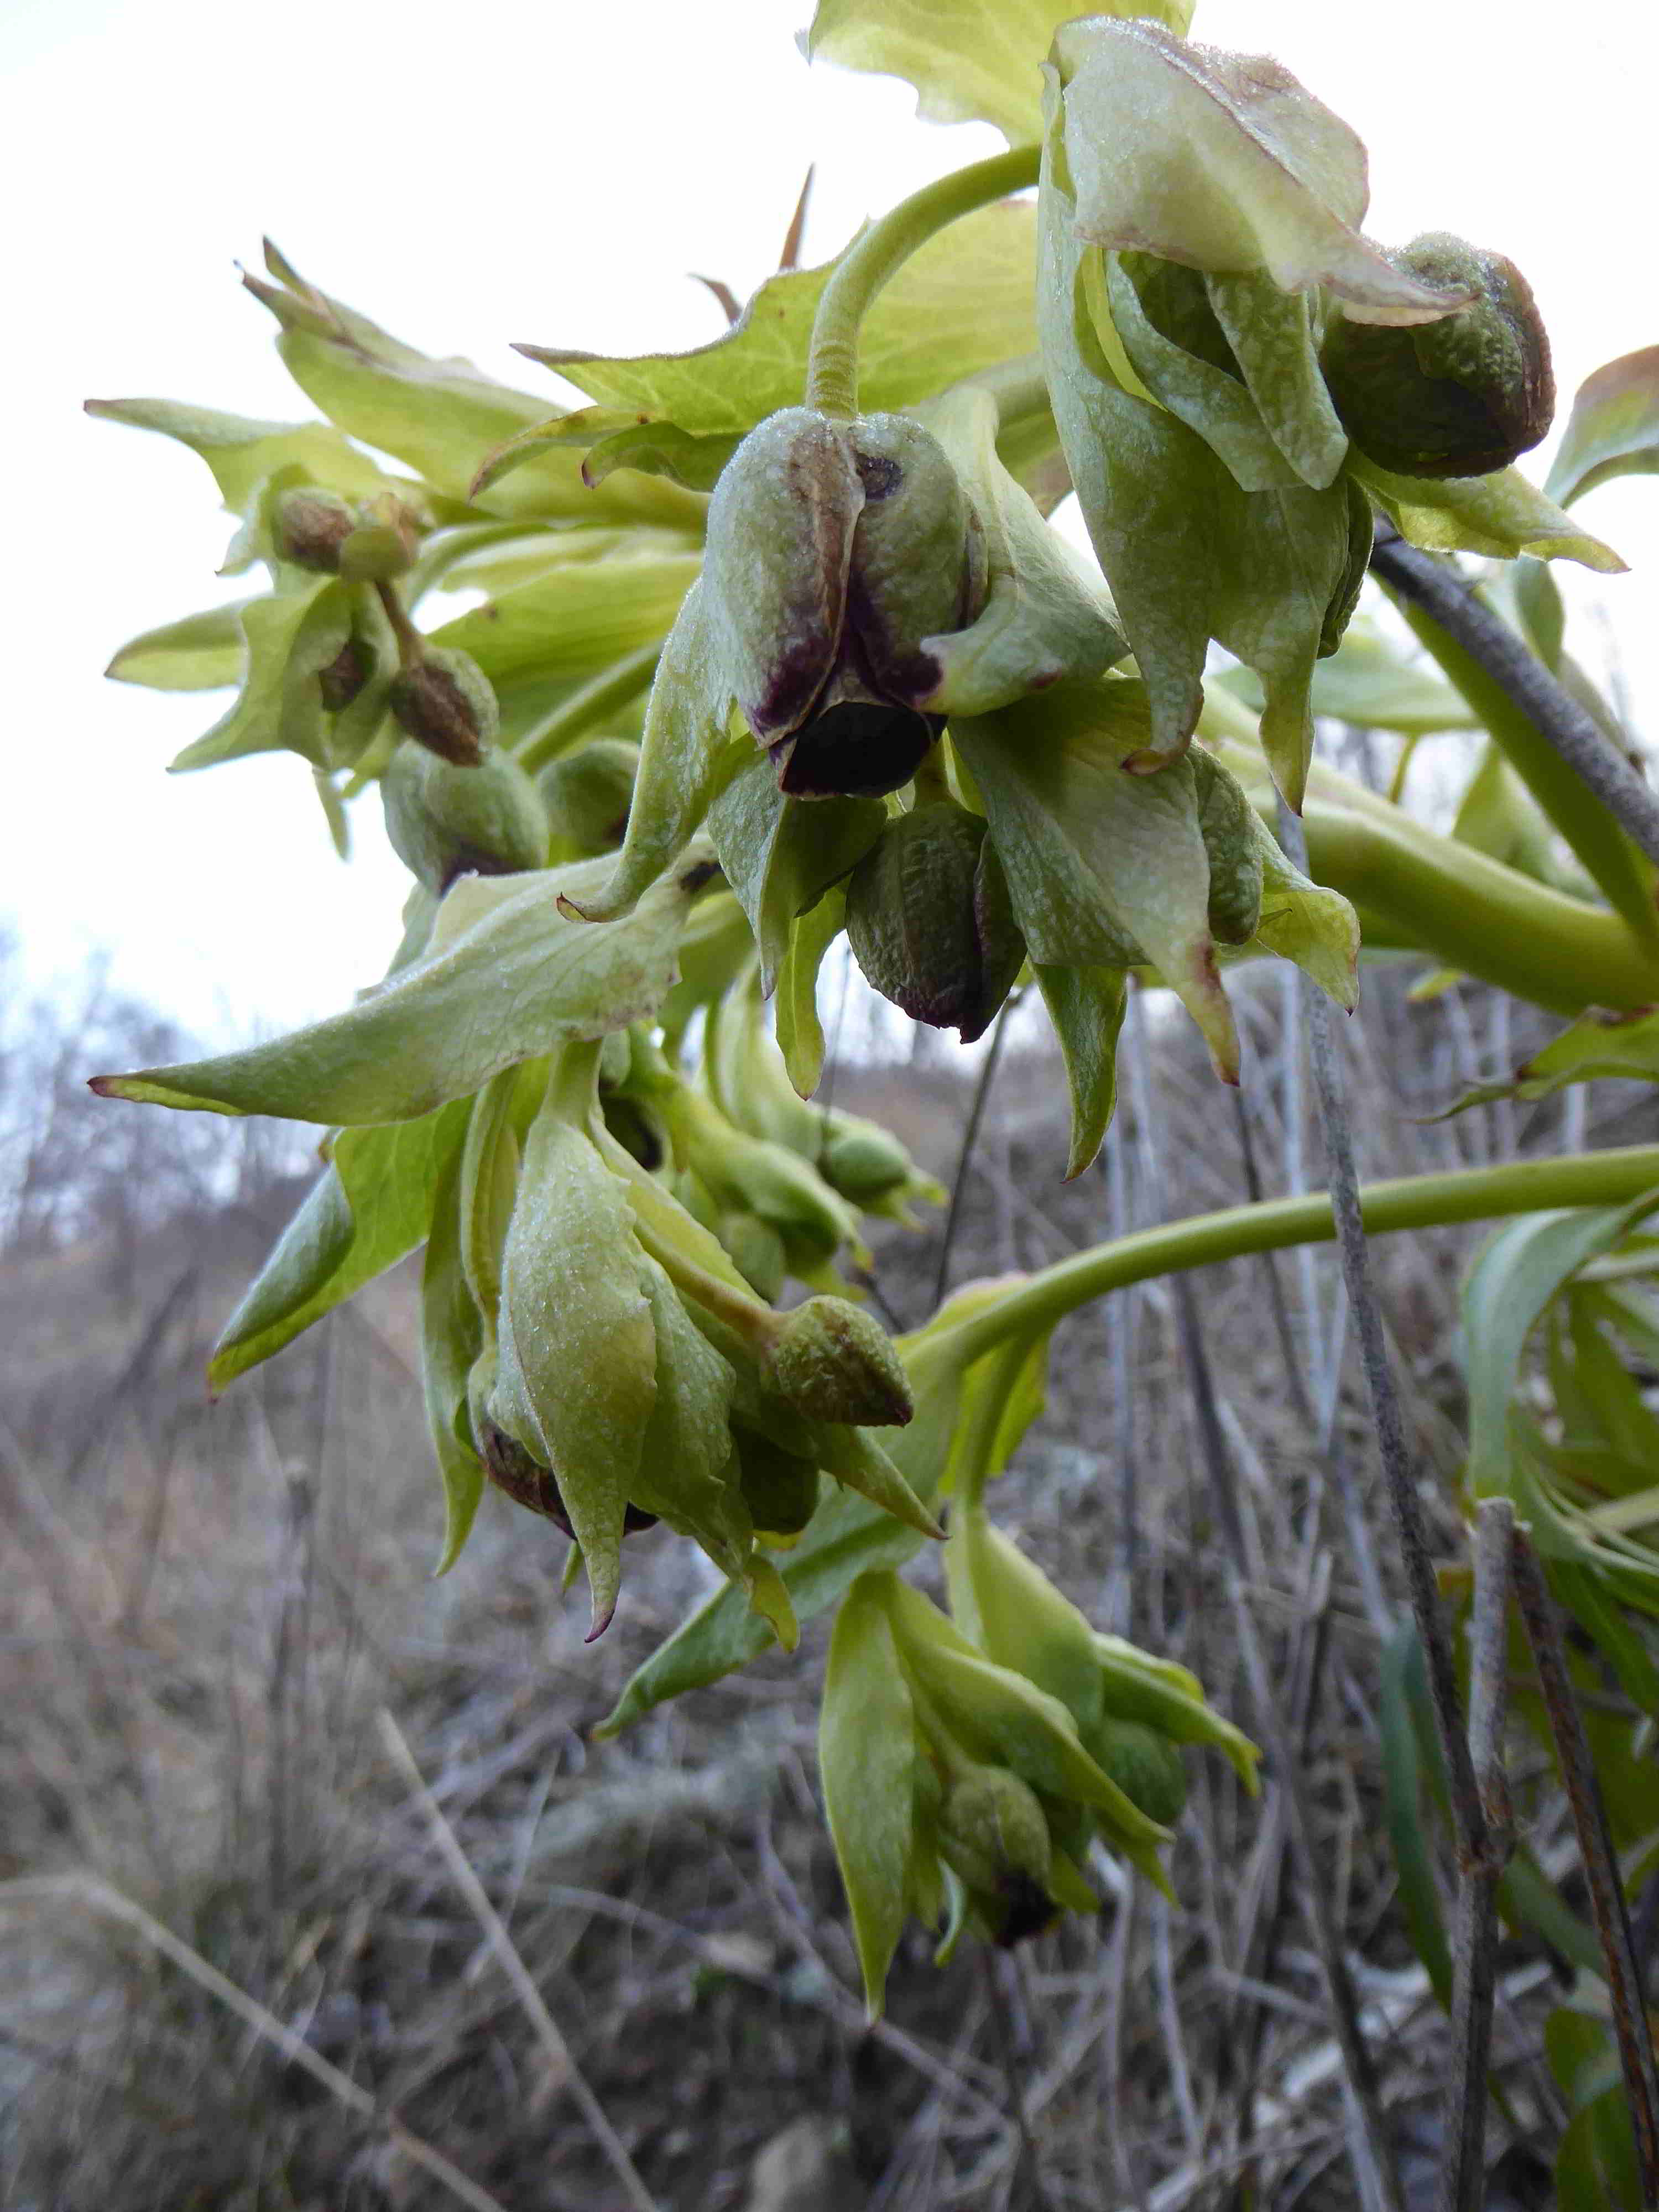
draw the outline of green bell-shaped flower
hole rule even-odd
[[[920,641],[971,621],[982,592],[982,548],[957,477],[936,440],[908,418],[881,414],[839,423],[803,407],[775,413],[749,434],[721,475],[710,506],[702,587],[708,619],[736,701],[754,736],[772,754],[781,789],[798,796],[882,795],[906,783],[940,726],[915,703],[932,690],[938,674]]]

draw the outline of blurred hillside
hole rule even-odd
[[[1220,1763],[1194,1759],[1170,1908],[1116,1881],[1103,1914],[1012,1953],[933,1969],[921,1936],[906,1939],[881,2026],[866,2027],[816,1782],[812,1733],[824,1632],[598,1747],[585,1733],[701,1588],[701,1561],[660,1529],[634,1540],[615,1627],[584,1650],[585,1607],[560,1605],[562,1540],[491,1492],[458,1567],[432,1582],[442,1516],[418,1398],[415,1274],[407,1264],[211,1405],[201,1381],[210,1340],[306,1184],[303,1132],[98,1103],[81,1087],[90,1069],[177,1057],[186,1043],[90,979],[82,1005],[13,1012],[0,1066],[0,1482],[8,1553],[0,1624],[0,2201],[27,2212],[500,2206],[506,2212],[606,2212],[626,2201],[580,2096],[577,2070],[659,2205],[679,2212],[841,2212],[844,2209],[1352,2204],[1342,2074],[1287,1864],[1282,1794],[1245,1801]],[[1251,1565],[1244,1595],[1302,1742],[1326,1875],[1415,2204],[1431,2202],[1438,2015],[1398,1921],[1378,1790],[1377,1642],[1334,1479],[1349,1466],[1370,1496],[1369,1426],[1346,1360],[1335,1261],[1324,1249],[1207,1270],[1194,1279],[1229,1434]],[[1235,988],[1250,1048],[1244,1092],[1217,1087],[1189,1031],[1155,997],[1126,1029],[1119,1116],[1103,1164],[1065,1186],[1064,1080],[1036,1024],[1012,1030],[963,1187],[950,1279],[1044,1263],[1135,1224],[1322,1180],[1285,978],[1248,969]],[[1221,1709],[1251,1724],[1165,1285],[1149,1284],[1076,1318],[1057,1338],[1048,1410],[1001,1487],[1000,1510],[1091,1616],[1190,1663]],[[1374,968],[1345,1039],[1365,1174],[1398,1174],[1554,1147],[1583,1100],[1413,1121],[1523,1054],[1507,1002],[1463,986],[1413,1005],[1400,971]],[[1458,1267],[1475,1233],[1446,1232],[1378,1252],[1427,1498],[1449,1538],[1463,1413],[1453,1328]],[[950,1183],[977,1076],[930,1036],[908,1066],[838,1065],[836,1102],[885,1120]],[[386,1750],[380,1710],[390,1711],[552,2021],[554,2038],[531,2018]],[[1505,1948],[1495,2063],[1519,2115],[1547,2109],[1536,2048],[1550,1962]],[[942,1230],[882,1239],[872,1294],[901,1325],[931,1310]],[[1608,1091],[1598,1142],[1651,1138],[1653,1108]],[[166,1954],[156,1924],[258,2008],[251,2020]],[[356,2106],[283,2055],[281,2032],[357,2085]],[[1379,1506],[1358,1532],[1389,1594],[1395,1561]],[[1519,2149],[1505,2163],[1521,2204],[1534,2166]]]

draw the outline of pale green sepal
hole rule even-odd
[[[1659,1083],[1659,1013],[1650,1012],[1622,1016],[1593,1010],[1559,1033],[1505,1080],[1474,1087],[1444,1111],[1447,1115],[1502,1098],[1533,1103],[1576,1084],[1602,1078]]]
[[[1465,298],[1431,290],[1401,270],[1358,231],[1368,199],[1365,149],[1356,134],[1273,59],[1194,46],[1158,23],[1089,16],[1057,30],[1052,56],[1063,90],[1065,149],[1076,194],[1079,237],[1098,246],[1140,250],[1212,273],[1264,271],[1285,293],[1322,285],[1340,298],[1356,319],[1407,325],[1437,320]]]
[[[1352,906],[1339,891],[1314,883],[1293,866],[1253,811],[1250,830],[1260,848],[1263,881],[1261,910],[1254,941],[1272,953],[1291,961],[1338,1005],[1351,1012],[1358,1000],[1361,929]]]
[[[1410,663],[1370,623],[1362,618],[1350,626],[1336,654],[1320,660],[1312,673],[1309,702],[1314,715],[1413,736],[1478,726],[1478,716],[1455,688],[1419,663]],[[1261,678],[1249,668],[1222,670],[1207,679],[1212,686],[1231,692],[1259,712],[1263,696]],[[1528,561],[1519,564],[1549,580],[1549,571],[1539,562]]]
[[[477,1090],[496,1072],[567,1041],[594,1039],[650,1016],[673,980],[678,936],[690,894],[675,879],[654,887],[628,920],[601,925],[571,920],[559,910],[561,876],[543,871],[525,878],[465,879],[458,892],[486,879],[498,901],[475,925],[342,1013],[274,1042],[202,1062],[93,1079],[100,1095],[235,1115],[261,1113],[327,1124],[359,1125],[408,1120]]]
[[[603,674],[619,662],[670,635],[700,572],[696,554],[666,554],[556,564],[432,630],[428,641],[436,647],[464,653],[477,664],[506,708],[522,696],[548,701]]]
[[[581,912],[596,922],[623,915],[684,848],[732,777],[755,760],[753,745],[746,732],[734,738],[726,733],[733,699],[730,682],[716,664],[700,583],[690,590],[663,652],[650,696],[625,839],[602,890],[580,901]]]
[[[1302,482],[1313,489],[1325,489],[1334,482],[1348,453],[1349,441],[1333,405],[1320,369],[1311,304],[1308,295],[1286,293],[1265,275],[1211,275],[1205,278],[1206,294],[1268,434]]]
[[[1106,255],[1106,294],[1111,321],[1138,379],[1157,400],[1200,436],[1224,463],[1239,487],[1249,493],[1289,487],[1298,481],[1297,472],[1273,437],[1254,394],[1232,374],[1192,352],[1159,329],[1148,313],[1136,279],[1145,282],[1149,256]]]
[[[822,1703],[817,1749],[826,1812],[849,1905],[870,2016],[879,2014],[886,1977],[903,1925],[912,1850],[917,1739],[912,1698],[895,1650],[892,1631],[877,1589],[860,1577],[843,1598],[832,1632]]]
[[[1200,710],[1216,557],[1210,512],[1215,486],[1231,481],[1198,435],[1152,402],[1127,391],[1102,346],[1109,324],[1098,258],[1076,235],[1066,177],[1057,89],[1051,75],[1052,118],[1044,143],[1039,200],[1038,325],[1053,411],[1085,522],[1152,702],[1152,744],[1164,755],[1177,755],[1190,737]],[[1091,283],[1100,315],[1091,309]]]
[[[220,689],[241,683],[247,652],[240,620],[246,601],[204,610],[139,635],[118,649],[105,670],[106,678],[167,692]]]
[[[887,808],[879,799],[842,797],[802,800],[781,793],[770,759],[751,752],[748,763],[727,783],[709,810],[708,830],[729,885],[743,905],[761,954],[763,990],[770,995],[798,917],[809,912],[828,890],[845,878],[880,836],[888,819]]]
[[[678,1533],[691,1536],[730,1579],[743,1580],[750,1553],[750,1522],[734,1478],[727,1480],[733,1462],[730,1424],[733,1392],[732,1370],[690,1321],[661,1267],[647,1257],[640,1276],[655,1328],[656,1397],[629,1495],[631,1502],[657,1515]]]
[[[1127,679],[1109,678],[1030,697],[992,716],[960,721],[951,732],[983,799],[1016,915],[1035,963],[1120,966],[1149,959],[1198,1022],[1222,1079],[1237,1080],[1238,1038],[1218,973],[1208,916],[1210,866],[1201,834],[1193,767],[1183,758],[1150,775],[1126,774],[1123,763],[1144,751],[1148,728],[1146,689]]]
[[[1062,679],[1099,675],[1127,652],[1103,587],[1045,520],[1035,501],[1003,465],[997,450],[998,410],[989,392],[969,386],[949,393],[921,410],[921,416],[956,468],[984,533],[988,596],[982,611],[968,629],[923,639],[921,650],[937,664],[940,675],[933,690],[915,701],[924,713],[981,714]]]
[[[953,1510],[945,1550],[945,1567],[952,1617],[960,1629],[991,1661],[1023,1676],[1066,1707],[1085,1738],[1103,1714],[1103,1674],[1089,1621],[1018,1547],[993,1525],[981,1506]]]
[[[497,1417],[554,1474],[589,1577],[592,1604],[592,1641],[613,1613],[620,1583],[620,1548],[624,1512],[637,1474],[657,1389],[657,1335],[649,1304],[639,1287],[640,1258],[626,1194],[553,1089],[530,1132],[504,1256]]]
[[[1071,1103],[1070,1148],[1065,1179],[1073,1180],[1093,1163],[1110,1123],[1115,1107],[1116,1044],[1127,1001],[1127,978],[1124,970],[1098,966],[1034,964],[1034,972],[1059,1042],[1066,1073]]]
[[[826,953],[845,925],[845,894],[836,886],[795,922],[790,933],[787,949],[779,969],[774,1001],[776,1038],[792,1085],[802,1101],[811,1097],[822,1075],[825,1050],[825,1037],[817,1006],[817,982]]]

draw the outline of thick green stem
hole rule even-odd
[[[849,422],[857,415],[858,351],[860,324],[875,297],[902,264],[942,228],[979,208],[1037,182],[1038,149],[1023,148],[963,168],[920,190],[870,227],[848,248],[821,295],[811,336],[805,404],[828,416]]]
[[[936,1346],[967,1361],[1047,1329],[1077,1308],[1115,1290],[1170,1273],[1302,1244],[1333,1241],[1336,1233],[1329,1194],[1319,1194],[1239,1206],[1145,1229],[1069,1257],[1033,1275],[1002,1298],[933,1339]],[[1659,1190],[1659,1146],[1614,1149],[1561,1158],[1524,1160],[1486,1169],[1392,1180],[1362,1187],[1359,1196],[1367,1234],[1422,1229],[1563,1207],[1626,1204],[1650,1190]]]
[[[997,1355],[994,1367],[972,1400],[961,1458],[956,1474],[953,1510],[963,1515],[981,1508],[984,1491],[996,1455],[995,1448],[1007,1408],[1013,1397],[1032,1346],[1030,1336],[1008,1338]]]
[[[1592,1005],[1632,1011],[1659,1000],[1659,961],[1618,914],[1571,897],[1425,825],[1354,781],[1315,762],[1310,772],[1304,822],[1313,873],[1388,926],[1390,943],[1400,935],[1437,958],[1550,1010],[1573,1016]],[[1273,801],[1260,749],[1243,734],[1249,715],[1212,689],[1200,724],[1218,757],[1243,781],[1271,826]]]

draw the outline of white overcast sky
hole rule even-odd
[[[359,854],[349,868],[331,858],[304,768],[279,755],[169,780],[164,763],[217,716],[222,695],[158,695],[102,682],[100,668],[124,638],[239,590],[214,579],[228,531],[204,466],[182,447],[81,416],[83,396],[163,395],[256,416],[309,416],[274,355],[270,319],[235,283],[268,231],[304,272],[418,345],[463,354],[532,392],[545,374],[507,349],[515,337],[621,351],[703,343],[721,327],[718,308],[687,271],[721,276],[742,295],[769,271],[806,161],[819,164],[807,258],[825,258],[859,223],[927,179],[1000,147],[988,128],[922,126],[908,87],[804,63],[793,43],[811,0],[629,0],[607,5],[414,0],[5,0],[0,9],[0,186],[8,216],[7,461],[4,869],[0,908],[21,929],[34,985],[65,977],[95,948],[113,948],[118,981],[202,1030],[226,1037],[326,1012],[379,973],[396,937],[403,883],[369,803],[354,810]],[[1387,243],[1443,227],[1509,252],[1528,275],[1552,331],[1563,401],[1601,361],[1659,340],[1653,105],[1659,22],[1652,0],[1547,9],[1534,0],[1200,0],[1194,34],[1214,45],[1276,53],[1370,146],[1373,234]],[[1658,728],[1659,483],[1639,479],[1592,494],[1584,520],[1624,550],[1636,573],[1589,586],[1620,626],[1638,711]],[[1573,641],[1594,659],[1600,633],[1587,610]]]

